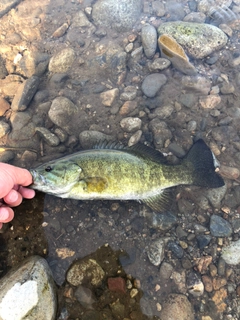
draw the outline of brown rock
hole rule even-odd
[[[227,282],[226,278],[221,277],[217,277],[213,279],[213,286],[214,290],[218,290],[227,284]]]
[[[217,268],[214,264],[210,264],[209,268],[211,276],[214,277],[217,275]]]
[[[202,278],[202,283],[203,281],[205,291],[210,292],[212,292],[213,288],[212,280],[209,276],[205,275],[203,275]]]
[[[129,114],[131,112],[137,108],[137,102],[135,101],[126,101],[122,106],[120,109],[119,114],[124,116],[125,115]]]
[[[195,269],[196,267],[197,271],[201,273],[202,274],[206,273],[207,270],[209,265],[210,265],[212,261],[212,257],[210,256],[204,256],[202,257],[198,259],[197,258]]]
[[[237,286],[236,291],[237,295],[240,296],[240,286]]]
[[[223,165],[221,165],[221,167],[219,169],[219,173],[225,178],[235,180],[239,178],[240,172],[239,174],[239,169],[236,168]]]
[[[227,306],[228,305],[224,302],[224,298],[225,300],[227,296],[227,290],[223,288],[221,288],[221,289],[215,292],[212,298],[212,300],[215,304],[217,309],[217,312],[221,313],[225,311]]]
[[[126,284],[125,279],[124,279],[121,277],[116,277],[114,278],[108,278],[108,287],[110,291],[115,291],[119,292],[126,293]]]

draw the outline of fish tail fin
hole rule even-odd
[[[215,157],[210,149],[202,139],[198,139],[193,145],[183,160],[183,163],[192,168],[193,172],[193,184],[201,187],[216,188],[222,187],[225,183],[221,176],[218,175],[215,171],[216,167],[215,166]]]

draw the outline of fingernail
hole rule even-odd
[[[7,208],[3,207],[1,207],[0,210],[0,221],[4,221],[8,219],[9,217],[9,213]]]

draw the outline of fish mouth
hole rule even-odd
[[[34,188],[35,186],[42,185],[46,185],[47,183],[46,178],[42,175],[38,173],[37,172],[36,170],[32,169],[29,170],[32,176],[32,180],[33,180],[32,184],[29,186]]]

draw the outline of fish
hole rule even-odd
[[[216,172],[215,164],[216,160],[211,150],[203,140],[199,139],[192,146],[185,156],[181,159],[180,163],[175,165],[168,163],[165,156],[159,151],[140,143],[130,147],[126,147],[115,142],[103,142],[93,149],[80,151],[43,164],[34,169],[30,169],[33,179],[33,183],[31,188],[62,198],[67,198],[81,200],[134,200],[139,201],[145,204],[155,211],[160,212],[164,211],[169,204],[169,191],[173,187],[180,185],[195,185],[200,187],[213,188],[218,188],[224,186],[224,181],[220,175]]]

